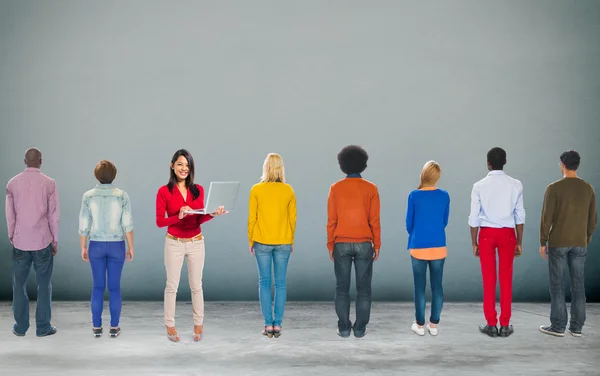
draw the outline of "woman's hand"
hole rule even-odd
[[[180,211],[178,216],[180,220],[184,218],[184,217],[188,215],[189,214],[184,213],[185,211],[192,210],[189,206],[184,206],[180,208]]]
[[[249,245],[249,250],[250,254],[255,255],[254,248],[253,250],[253,245],[251,245],[250,247]]]
[[[89,262],[88,249],[86,248],[82,248],[81,252],[81,256],[84,261]]]
[[[216,212],[209,214],[213,217],[228,213],[224,208],[224,206],[220,206],[217,210]]]
[[[126,256],[127,258],[127,262],[129,262],[133,260],[134,256],[134,249],[130,247],[127,251]]]

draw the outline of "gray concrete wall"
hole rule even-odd
[[[384,300],[412,300],[412,273],[405,247],[404,213],[407,194],[416,186],[423,162],[435,158],[443,167],[441,186],[451,192],[452,210],[448,233],[449,256],[444,279],[447,300],[481,300],[480,267],[471,252],[467,223],[471,185],[486,174],[485,154],[490,147],[503,146],[508,152],[507,172],[524,182],[527,220],[523,256],[515,262],[514,300],[548,300],[547,264],[538,255],[539,217],[545,186],[559,177],[558,154],[573,147],[582,154],[581,176],[600,189],[600,86],[599,1],[329,1],[62,1],[0,1],[0,180],[4,183],[23,169],[23,150],[35,145],[44,152],[43,171],[57,180],[61,203],[60,249],[53,278],[55,299],[88,299],[92,285],[89,265],[80,260],[77,230],[81,194],[94,185],[93,168],[100,159],[111,159],[120,170],[116,184],[130,194],[134,211],[136,259],[125,267],[122,284],[125,299],[162,299],[164,285],[163,248],[165,230],[154,226],[155,191],[168,179],[168,164],[175,149],[187,147],[197,160],[197,181],[207,187],[211,180],[241,180],[242,188],[238,210],[206,225],[207,249],[204,283],[206,300],[257,300],[257,268],[246,247],[247,192],[260,176],[262,162],[268,151],[281,153],[298,200],[297,244],[288,271],[288,297],[292,300],[333,298],[334,273],[325,248],[326,201],[329,185],[341,177],[335,155],[348,142],[364,145],[372,156],[365,177],[379,185],[382,199],[382,254],[374,269],[373,298]],[[590,248],[586,281],[589,300],[600,300],[600,236],[596,236]],[[0,298],[11,299],[10,248],[3,216],[0,237]],[[184,269],[180,291],[182,299],[190,296]]]

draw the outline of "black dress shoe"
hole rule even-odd
[[[498,335],[498,330],[496,326],[482,325],[480,325],[479,328],[480,332],[487,335],[491,337],[497,337]]]
[[[512,325],[508,325],[510,326],[502,326],[499,331],[499,336],[502,337],[507,337],[514,333],[514,330]]]

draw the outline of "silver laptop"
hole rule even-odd
[[[226,211],[231,211],[235,209],[240,185],[240,182],[231,181],[229,182],[211,182],[209,188],[208,194],[204,209],[185,211],[186,214],[207,214],[216,212],[222,205]]]

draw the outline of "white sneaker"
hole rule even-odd
[[[411,330],[420,336],[424,336],[425,334],[425,329],[423,326],[419,326],[416,322],[414,322],[411,327]]]
[[[439,335],[438,334],[438,328],[436,327],[430,327],[431,323],[428,323],[426,327],[430,334],[430,335],[435,336]]]

